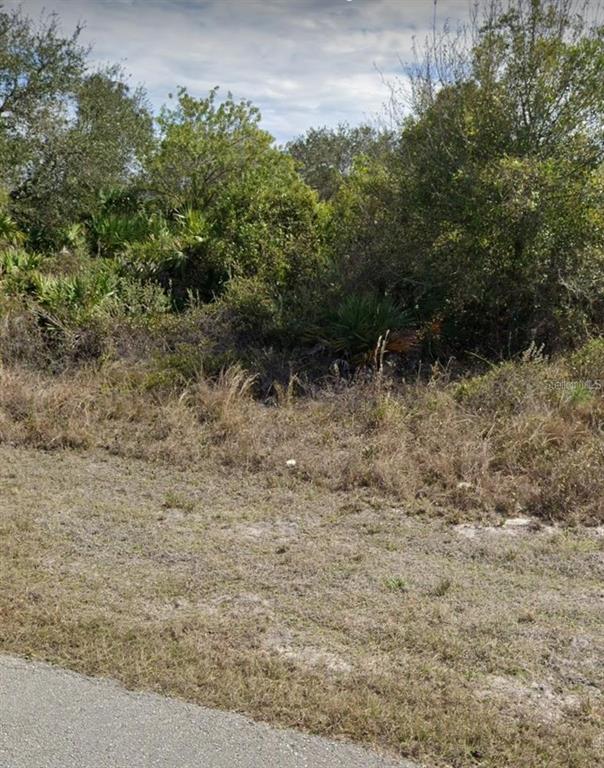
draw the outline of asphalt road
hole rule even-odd
[[[30,662],[7,656],[0,656],[0,768],[413,768],[411,763],[388,760],[352,745],[258,724],[240,715],[204,708],[152,694],[131,693],[113,681],[92,679],[44,664]]]

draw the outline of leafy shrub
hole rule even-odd
[[[29,252],[18,248],[9,248],[0,252],[0,285],[2,290],[8,294],[18,294],[19,292],[26,291],[31,284],[33,274],[36,272],[42,261],[41,255],[33,252]]]
[[[242,331],[248,332],[262,339],[277,329],[281,318],[281,308],[278,301],[270,287],[266,282],[257,277],[237,278],[230,281],[222,298],[220,304],[230,315],[235,326]]]
[[[333,312],[329,312],[316,330],[322,340],[333,353],[348,357],[355,362],[360,362],[375,348],[380,338],[388,331],[398,331],[411,327],[411,314],[397,306],[390,298],[373,295],[351,295],[342,300]]]
[[[567,364],[572,376],[578,379],[593,382],[600,382],[604,383],[604,338],[593,338],[586,343],[578,350],[569,356]]]
[[[25,238],[24,234],[20,231],[14,219],[5,211],[0,208],[0,246],[8,244],[14,246],[22,244],[24,242]]]
[[[604,321],[604,146],[600,138],[604,111],[604,89],[601,71],[604,61],[602,26],[574,15],[568,2],[515,0],[505,4],[485,2],[468,35],[435,35],[422,60],[410,67],[411,109],[405,108],[396,145],[389,154],[359,165],[336,193],[333,249],[341,265],[340,278],[346,286],[386,292],[404,306],[417,306],[422,318],[442,313],[446,338],[452,351],[479,350],[490,357],[507,358],[521,351],[533,340],[553,350],[576,341]]]
[[[170,311],[171,305],[169,298],[158,284],[151,282],[141,282],[137,280],[121,277],[119,285],[119,289],[116,296],[117,302],[115,309],[117,313],[131,318],[138,319],[146,323],[152,322]]]
[[[129,251],[136,261],[154,267],[157,278],[169,290],[177,305],[182,307],[191,292],[210,302],[222,294],[231,279],[259,277],[280,292],[292,290],[310,274],[315,276],[322,257],[322,209],[312,191],[299,178],[292,159],[272,146],[272,137],[259,127],[259,112],[247,102],[235,102],[230,95],[219,105],[215,89],[204,99],[195,99],[181,88],[176,106],[163,110],[158,122],[161,137],[158,149],[148,168],[150,186],[154,191],[154,203],[168,219],[170,236],[158,237]]]
[[[50,312],[65,316],[73,316],[93,310],[113,299],[118,294],[119,279],[114,271],[107,269],[96,269],[74,275],[58,276],[36,273],[33,278],[34,296],[37,302],[44,308]]]
[[[467,378],[453,386],[455,399],[471,411],[498,413],[518,413],[535,407],[536,403],[547,403],[555,390],[551,386],[555,371],[551,366],[540,360],[530,360],[518,362],[506,362],[493,366],[487,373]]]
[[[132,213],[123,213],[105,212],[92,218],[90,226],[90,235],[94,251],[101,255],[108,255],[112,256],[124,249],[128,243],[139,242],[160,234],[165,229],[165,224],[161,216],[148,214],[144,211]]]

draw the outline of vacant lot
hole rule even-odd
[[[340,491],[311,483],[295,467],[274,475],[225,466],[208,458],[189,471],[97,450],[44,451],[0,446],[0,650],[46,659],[87,673],[115,676],[131,687],[161,691],[202,703],[245,712],[258,718],[364,742],[420,760],[426,765],[544,767],[595,766],[602,754],[603,539],[598,528],[510,525],[485,527],[417,514],[379,498],[371,489]]]

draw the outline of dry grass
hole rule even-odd
[[[295,398],[291,387],[270,407],[252,399],[253,380],[237,368],[226,372],[214,384],[201,380],[182,389],[168,386],[147,368],[108,365],[51,377],[18,368],[0,370],[1,649],[62,663],[85,672],[116,676],[130,686],[155,689],[207,704],[239,710],[267,720],[374,744],[432,765],[543,768],[596,765],[601,754],[602,680],[602,529],[581,526],[603,520],[604,466],[601,431],[602,397],[551,387],[565,373],[559,364],[527,361],[457,385],[437,376],[428,384],[389,386],[382,382],[327,388],[314,398]],[[543,523],[521,528],[502,526],[507,516],[537,514]]]
[[[176,456],[196,464],[188,470],[167,467],[164,463],[108,455],[107,450],[47,452],[28,448],[0,447],[0,647],[5,651],[41,658],[92,674],[116,676],[129,686],[165,692],[198,702],[245,712],[258,718],[368,743],[421,761],[426,766],[483,766],[491,768],[582,768],[596,765],[601,757],[602,691],[602,538],[594,528],[511,527],[456,525],[443,518],[413,515],[367,488],[341,491],[342,474],[326,488],[329,468],[281,472],[282,458],[291,454],[276,442],[280,458],[262,456],[275,470],[254,472],[213,459],[209,445],[226,445],[243,429],[269,430],[264,422],[247,424],[239,406],[229,417],[226,399],[204,404],[204,414],[220,412],[222,443],[210,416],[186,430],[184,416],[175,403],[165,404],[165,415],[183,440],[198,436],[197,449],[180,447],[176,432],[150,440],[157,417],[151,408],[139,410],[128,434],[124,429],[124,401],[113,401],[113,416],[95,434],[97,408],[110,408],[100,388],[95,398],[82,396],[81,384],[64,381],[36,394],[37,410],[12,438],[41,445],[112,443],[109,423],[119,432],[122,452]],[[280,440],[299,447],[311,439],[294,433],[310,416],[282,413]],[[240,459],[268,435],[264,432],[240,448]],[[42,419],[42,404],[53,407],[53,430]],[[324,432],[334,435],[325,404]],[[347,458],[339,457],[331,467],[342,473]],[[12,421],[17,417],[17,394],[12,393]],[[322,482],[308,482],[306,472]]]
[[[493,519],[524,513],[572,524],[604,522],[604,398],[598,393],[556,388],[566,374],[561,365],[530,361],[502,367],[487,375],[458,384],[435,378],[429,383],[389,386],[380,382],[326,388],[316,396],[295,399],[290,391],[282,392],[277,405],[267,406],[252,399],[253,379],[237,368],[228,370],[212,383],[201,379],[185,388],[168,387],[148,369],[115,365],[76,370],[52,377],[18,368],[0,369],[0,441],[39,448],[104,448],[115,455],[165,461],[182,468],[196,467],[210,458],[224,466],[269,473],[278,482],[293,471],[286,463],[295,459],[295,475],[323,489],[342,490],[369,488],[415,513],[461,519]]]

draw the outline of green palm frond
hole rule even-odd
[[[388,331],[398,331],[411,327],[412,318],[409,312],[401,308],[389,298],[372,295],[351,295],[342,301],[325,319],[324,324],[317,335],[334,353],[346,356],[357,362],[374,349],[380,338]]]

